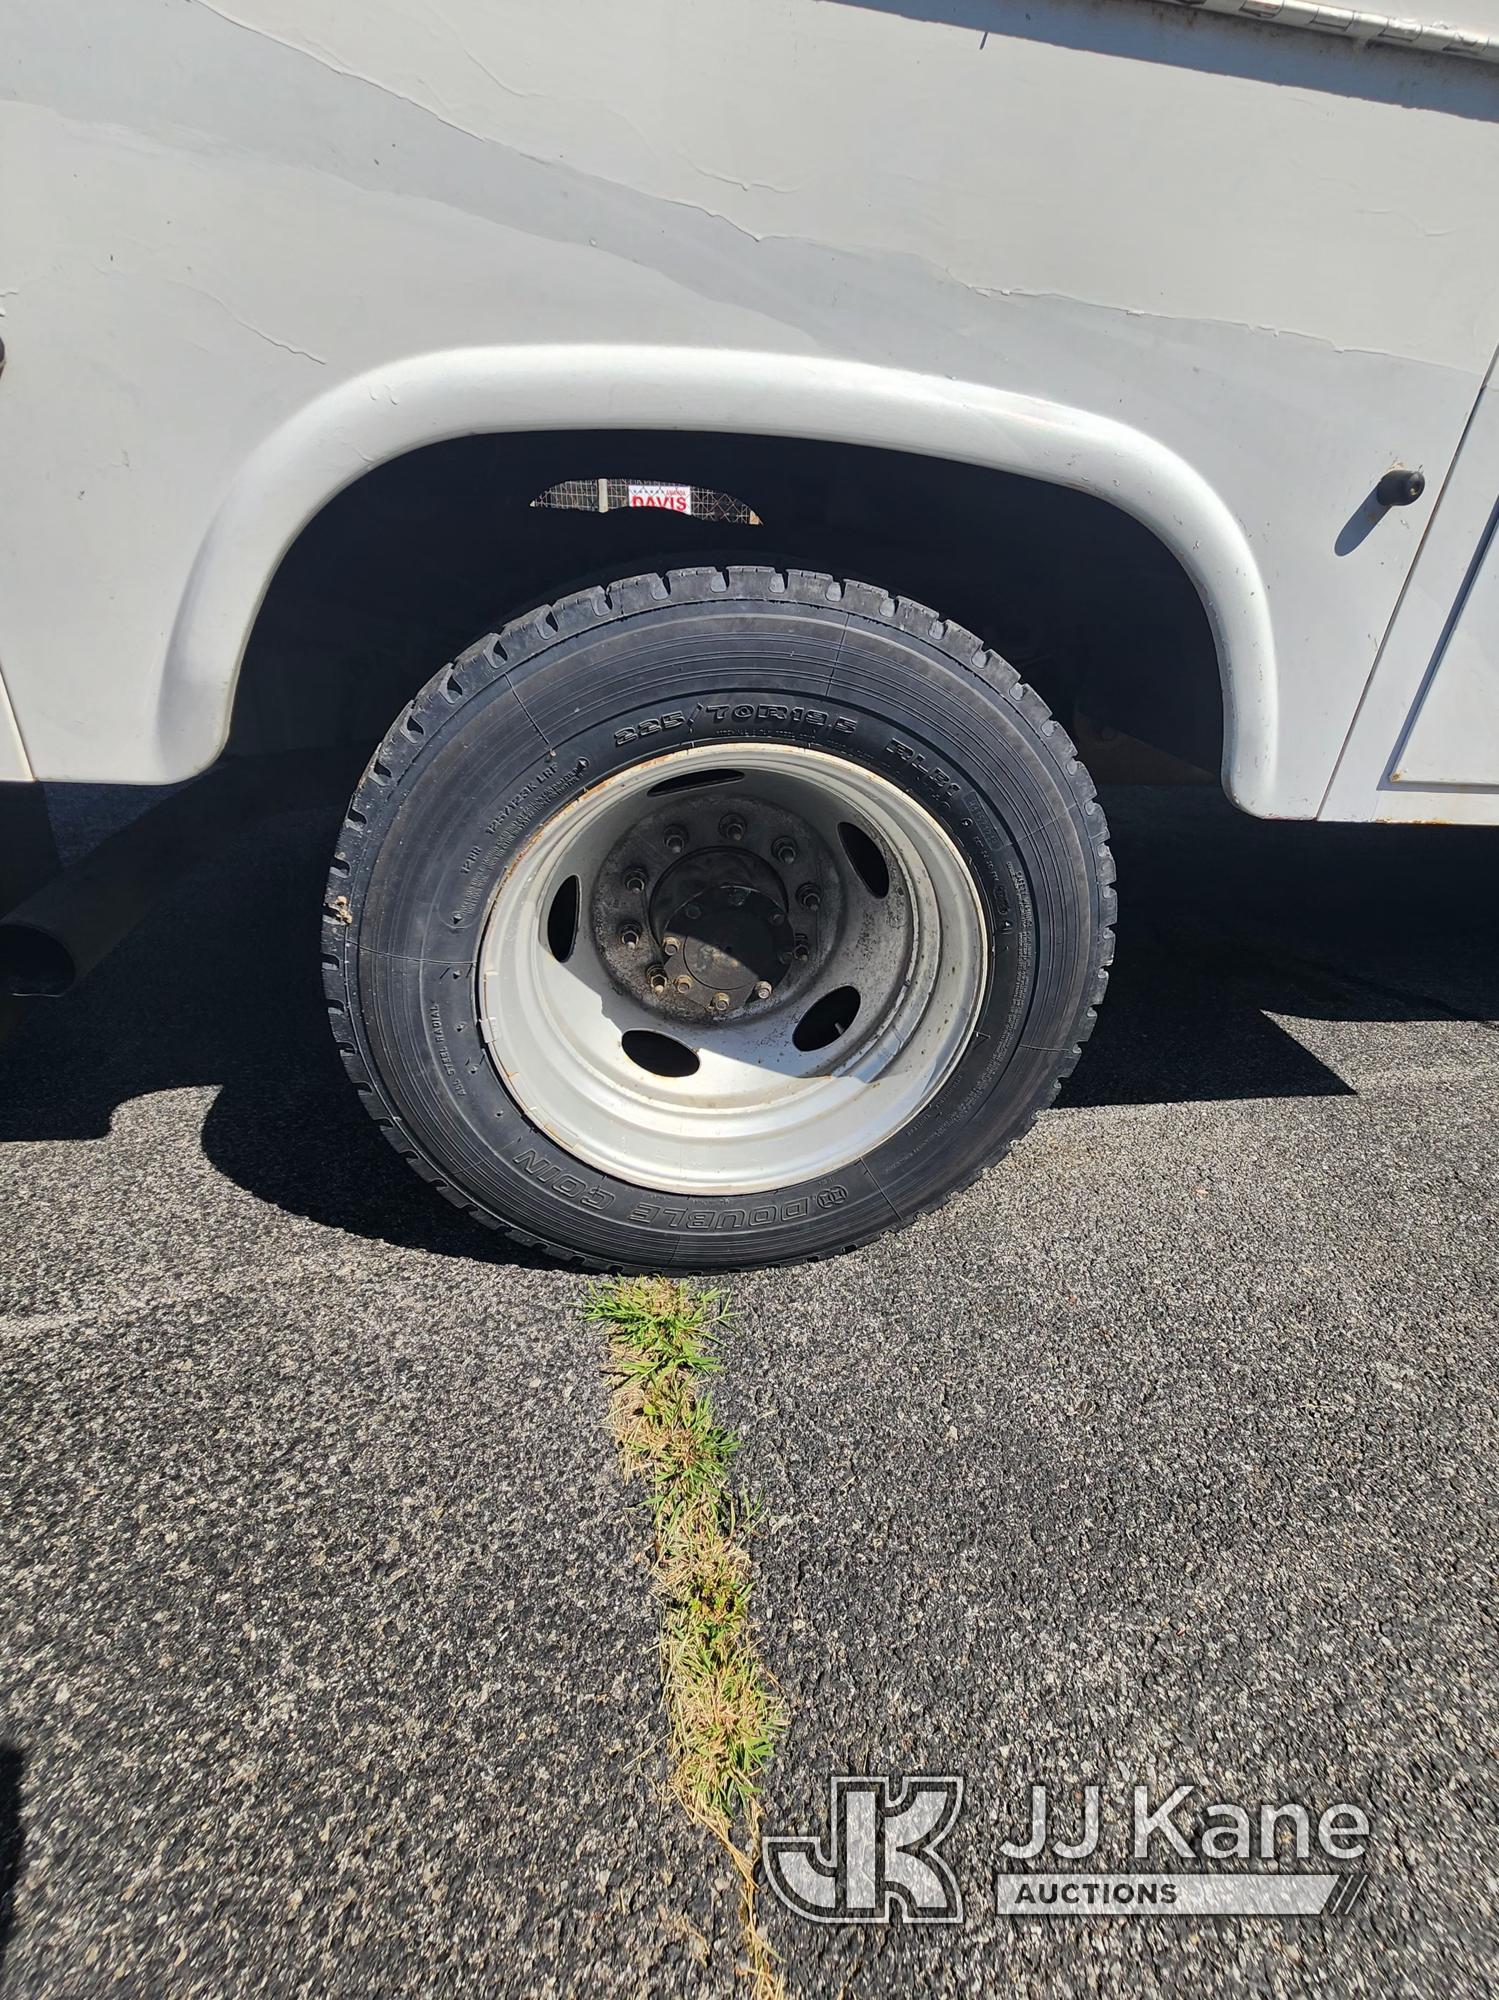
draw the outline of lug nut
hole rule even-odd
[[[638,867],[632,867],[624,873],[623,881],[626,889],[632,891],[642,891],[646,887],[647,877],[645,871]]]
[[[797,850],[794,843],[787,837],[776,840],[772,847],[773,858],[781,865],[788,866],[794,863],[797,857]]]
[[[731,842],[737,842],[743,840],[746,830],[746,824],[743,818],[733,813],[723,816],[719,824],[719,832],[722,838]]]
[[[623,946],[632,948],[638,946],[641,940],[641,932],[637,924],[627,923],[620,927],[619,940]]]
[[[722,1014],[728,1011],[731,1005],[730,997],[727,993],[720,991],[713,995],[710,1003],[712,1011],[716,1014]]]
[[[667,850],[674,855],[682,854],[687,845],[687,832],[681,825],[671,825],[664,832],[664,843]]]
[[[690,975],[683,973],[676,978],[675,986],[678,993],[685,995],[691,993],[693,981]]]
[[[816,911],[820,906],[821,899],[820,892],[816,884],[809,882],[801,885],[797,893],[798,904],[810,911]]]
[[[770,981],[762,980],[756,983],[754,990],[754,997],[760,1000],[768,1000],[772,995],[773,989]]]
[[[678,953],[681,948],[681,940],[674,935],[667,935],[663,941],[664,950],[669,955]]]
[[[809,956],[809,946],[804,936],[798,935],[794,947],[793,956],[798,963],[805,962]]]
[[[651,992],[658,996],[666,994],[668,984],[664,968],[659,965],[653,965],[646,975]]]

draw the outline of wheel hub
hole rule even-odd
[[[723,846],[688,854],[666,870],[650,898],[649,921],[673,989],[696,1011],[720,1016],[755,999],[769,999],[793,962],[793,936],[788,918],[786,891],[774,869],[757,855],[742,848]],[[684,976],[691,982],[685,991],[680,983]]]
[[[798,816],[763,801],[718,798],[692,811],[665,808],[647,817],[615,849],[601,869],[593,904],[594,932],[613,978],[629,995],[679,1023],[721,1023],[806,988],[824,959],[839,901],[836,878],[823,842]]]

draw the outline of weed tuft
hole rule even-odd
[[[717,1370],[718,1332],[723,1316],[723,1296],[663,1278],[635,1277],[591,1286],[584,1308],[587,1318],[608,1327],[614,1388],[610,1418],[628,1476],[642,1480],[653,1526],[656,1583],[663,1602],[661,1645],[664,1696],[672,1742],[672,1788],[683,1808],[724,1846],[738,1874],[751,1975],[758,2000],[773,2000],[783,1991],[772,1953],[754,1914],[760,1815],[759,1781],[785,1725],[784,1708],[752,1641],[751,1572],[746,1540],[755,1520],[729,1478],[739,1441],[718,1419],[704,1384]]]

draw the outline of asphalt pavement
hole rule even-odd
[[[737,1278],[718,1402],[743,1435],[742,1477],[766,1510],[755,1539],[757,1629],[792,1719],[765,1791],[771,1829],[820,1833],[832,1772],[961,1774],[965,1805],[943,1849],[965,1901],[961,1925],[817,1925],[767,1901],[766,1925],[797,1994],[1480,1995],[1495,1989],[1495,1311],[1499,1292],[1499,833],[1257,825],[1202,790],[1107,796],[1120,870],[1119,965],[1095,1040],[1062,1100],[1007,1163],[913,1230],[825,1264]],[[0,1059],[0,1949],[7,1996],[247,1997],[732,1993],[736,1907],[727,1868],[666,1800],[644,1523],[607,1444],[599,1336],[577,1316],[582,1281],[478,1233],[406,1172],[362,1115],[327,1044],[314,942],[330,823],[308,813],[263,828],[193,875],[73,997],[41,1005]],[[1134,1786],[1195,1788],[1176,1821],[1200,1832],[1207,1802],[1356,1803],[1372,1823],[1358,1899],[1343,1918],[999,1918],[993,1880],[1039,1782],[1072,1832],[1084,1786],[1100,1786],[1106,1867]],[[136,802],[61,795],[57,812],[75,849]]]

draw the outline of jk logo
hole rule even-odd
[[[902,1781],[878,1775],[831,1775],[829,1781],[829,1820],[826,1846],[808,1835],[764,1835],[761,1854],[766,1878],[778,1899],[797,1914],[819,1923],[889,1922],[898,1914],[905,1923],[962,1923],[962,1895],[949,1864],[936,1852],[957,1820],[964,1795],[960,1776],[914,1774]]]

